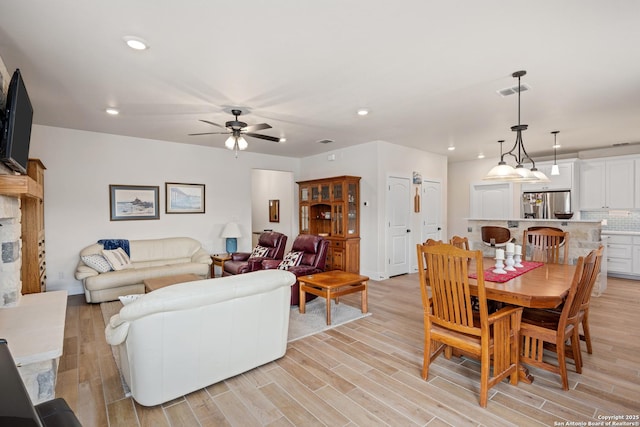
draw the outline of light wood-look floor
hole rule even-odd
[[[595,354],[585,354],[583,375],[579,375],[569,366],[570,391],[562,391],[559,377],[534,368],[535,383],[512,386],[505,382],[491,389],[488,407],[483,409],[478,406],[479,366],[476,362],[461,358],[446,359],[442,356],[432,365],[428,381],[421,380],[423,321],[417,275],[411,274],[380,282],[370,281],[369,306],[372,316],[292,343],[282,359],[157,407],[145,408],[124,396],[112,354],[104,339],[104,326],[99,306],[85,304],[82,296],[70,296],[66,320],[64,352],[59,368],[57,396],[65,398],[85,426],[313,426],[367,426],[378,425],[479,426],[553,426],[557,423],[598,421],[599,416],[640,414],[640,282],[610,278],[606,294],[592,299],[591,326]],[[349,295],[340,301],[359,307],[359,295]]]

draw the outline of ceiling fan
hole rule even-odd
[[[257,131],[271,128],[271,126],[265,123],[253,125],[248,125],[244,122],[238,120],[238,117],[242,114],[242,110],[234,109],[230,112],[235,116],[235,120],[227,121],[224,126],[207,120],[199,120],[202,122],[227,130],[223,132],[210,132],[189,134],[189,136],[220,134],[229,134],[229,138],[225,142],[225,147],[231,150],[235,150],[237,155],[239,150],[245,150],[248,146],[248,142],[244,139],[243,135],[275,142],[281,142],[280,138],[270,136],[256,133],[253,131]]]

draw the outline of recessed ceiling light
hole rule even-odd
[[[455,146],[449,146],[448,149],[449,151],[453,151],[455,150]]]
[[[365,116],[369,114],[369,111],[366,109],[359,109],[357,112],[358,115],[361,116]]]
[[[287,139],[285,137],[281,137],[279,140],[280,143],[282,143],[286,142]]]
[[[481,153],[479,154],[478,154],[477,158],[480,159],[486,158],[485,157],[485,155]]]
[[[106,113],[110,115],[118,115],[120,111],[114,108],[106,108]]]
[[[146,41],[140,38],[131,36],[125,36],[124,39],[126,43],[131,49],[138,50],[145,50],[149,48],[149,47]]]

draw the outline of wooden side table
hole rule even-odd
[[[298,277],[299,285],[299,309],[300,313],[305,313],[305,300],[307,292],[322,297],[326,299],[326,321],[327,325],[331,325],[331,299],[335,298],[337,304],[340,296],[357,292],[361,292],[361,307],[362,313],[367,313],[368,308],[367,303],[367,283],[369,277],[337,270]]]
[[[221,268],[221,272],[220,276],[222,276],[224,271],[224,263],[227,261],[232,259],[231,254],[225,253],[220,254],[212,254],[211,257],[212,261],[210,275],[211,279],[215,277],[215,266],[219,266]]]

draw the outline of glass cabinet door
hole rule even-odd
[[[311,201],[316,202],[320,200],[320,190],[318,186],[315,185],[311,187]]]
[[[343,203],[337,203],[332,205],[332,236],[344,236],[343,208]]]
[[[324,184],[320,185],[320,197],[322,201],[329,201],[330,199],[330,185],[328,184]]]
[[[333,201],[342,201],[343,199],[343,186],[342,182],[336,182],[332,184],[332,191]]]
[[[301,202],[305,202],[309,201],[310,194],[309,193],[309,187],[307,186],[301,186],[300,189],[300,200]]]
[[[301,205],[300,208],[300,233],[309,233],[309,206],[307,205]]]
[[[359,226],[358,217],[357,190],[357,184],[353,183],[349,183],[347,191],[347,235],[358,235],[359,231],[358,226]]]

